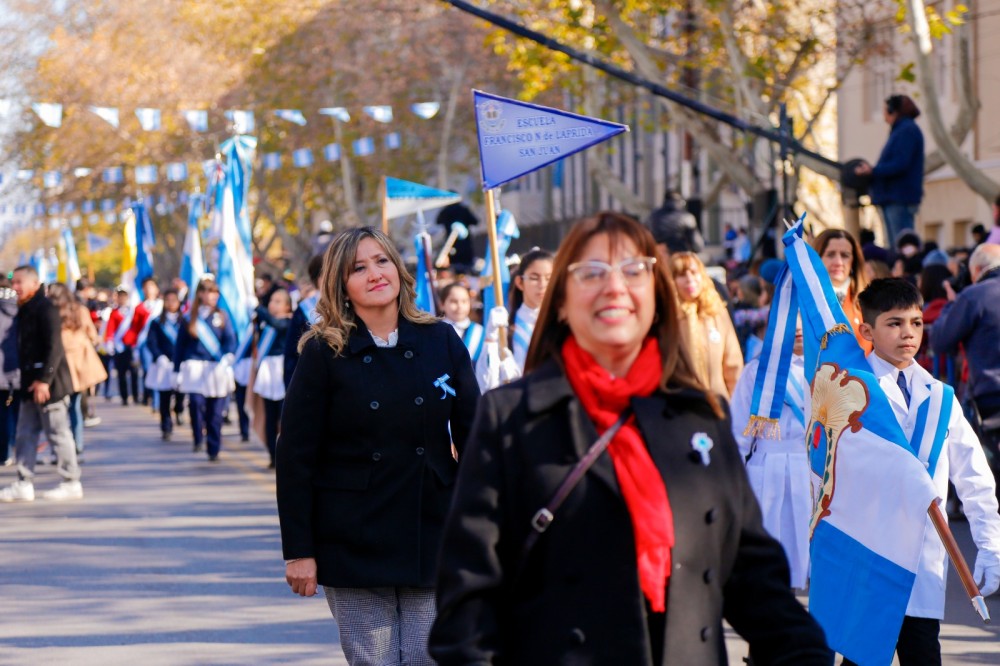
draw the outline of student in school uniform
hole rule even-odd
[[[233,389],[232,367],[236,340],[230,320],[218,306],[219,294],[218,286],[212,276],[204,276],[199,283],[191,312],[184,316],[179,330],[173,368],[179,373],[179,390],[188,395],[195,452],[200,451],[205,441],[209,461],[217,461],[221,446],[221,431],[226,398]]]
[[[730,405],[733,433],[746,466],[750,484],[761,506],[764,526],[768,533],[781,543],[790,566],[792,588],[806,588],[809,571],[809,529],[812,510],[809,455],[806,442],[805,417],[809,409],[809,388],[804,375],[803,342],[801,321],[797,325],[784,402],[778,422],[779,438],[771,439],[747,431],[760,361],[759,356],[747,363],[735,387]]]
[[[553,254],[545,250],[535,248],[524,255],[513,277],[509,300],[511,317],[510,321],[509,340],[517,366],[523,371],[535,325],[549,282],[552,278]]]
[[[250,426],[250,415],[246,408],[247,393],[250,382],[250,373],[252,366],[253,346],[257,331],[257,321],[251,321],[242,335],[242,341],[238,343],[234,356],[233,373],[235,385],[234,400],[237,410],[238,424],[241,442],[249,442]],[[228,402],[229,396],[227,396],[227,403],[223,410],[228,413]]]
[[[265,441],[270,457],[269,469],[275,468],[275,454],[282,408],[286,390],[284,378],[284,360],[285,338],[292,318],[292,304],[289,292],[282,288],[272,291],[267,307],[257,306],[257,320],[261,324],[256,353],[256,373],[253,385],[253,392],[262,397],[264,404],[265,428]]]
[[[473,365],[477,363],[483,350],[485,338],[485,332],[482,325],[471,320],[472,302],[470,290],[465,286],[459,283],[451,283],[440,290],[440,296],[444,309],[444,320],[451,325],[462,340],[469,352]]]
[[[922,298],[917,288],[903,278],[875,279],[858,297],[863,320],[858,332],[874,346],[868,360],[906,436],[914,439],[911,444],[927,467],[942,499],[947,496],[949,480],[955,486],[978,550],[973,572],[984,598],[1000,588],[1000,520],[994,480],[981,445],[965,417],[952,389],[934,378],[912,359],[919,349],[923,333]],[[942,664],[939,639],[940,622],[944,615],[947,557],[941,541],[929,520],[915,582],[897,644],[897,653],[901,666],[929,666]]]
[[[126,344],[125,339],[130,329],[133,310],[129,303],[129,294],[125,286],[119,286],[115,292],[117,307],[111,312],[105,332],[105,338],[109,351],[113,356],[114,369],[118,377],[119,393],[123,405],[128,405],[130,390],[134,402],[138,401],[139,397],[138,382],[138,371],[136,366],[133,362],[133,348]]]
[[[316,255],[310,261],[307,267],[307,272],[310,284],[307,289],[303,290],[303,296],[293,314],[289,329],[285,337],[284,358],[284,381],[286,390],[290,382],[299,358],[298,344],[302,337],[316,321],[318,317],[317,308],[320,296],[319,284],[323,263],[323,255]]]
[[[160,427],[162,439],[166,441],[171,439],[174,423],[180,424],[183,410],[183,393],[177,391],[177,374],[174,369],[174,357],[181,324],[180,299],[177,290],[170,288],[164,294],[161,315],[149,319],[146,347],[152,360],[145,374],[145,384],[148,389],[159,392]],[[175,417],[171,416],[171,402]]]

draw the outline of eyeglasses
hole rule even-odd
[[[652,272],[653,265],[657,262],[655,257],[633,257],[624,260],[614,265],[599,261],[589,261],[579,262],[569,265],[567,269],[580,286],[590,289],[599,288],[606,284],[612,272],[618,272],[629,287],[641,286]]]

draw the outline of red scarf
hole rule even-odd
[[[635,540],[640,586],[653,611],[664,612],[666,591],[671,569],[671,549],[674,544],[673,517],[663,479],[653,461],[632,416],[617,432],[608,448],[625,502],[630,514]],[[634,397],[651,395],[659,385],[662,369],[662,363],[658,342],[652,337],[646,339],[637,358],[624,378],[614,378],[604,369],[570,336],[563,345],[562,354],[569,383],[599,432],[603,433],[614,424]]]

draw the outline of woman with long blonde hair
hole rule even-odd
[[[678,252],[670,255],[671,270],[676,287],[681,311],[681,336],[692,358],[696,374],[715,393],[729,399],[736,384],[743,366],[743,358],[738,338],[724,302],[715,288],[700,258],[692,252]]]
[[[812,244],[829,274],[836,294],[852,327],[859,344],[869,354],[873,344],[861,335],[860,328],[862,321],[861,310],[857,299],[859,294],[867,287],[868,282],[862,247],[855,237],[844,229],[827,229],[814,239]]]
[[[312,596],[322,584],[349,664],[388,663],[431,664],[426,639],[434,616],[434,576],[442,529],[457,472],[452,443],[461,457],[480,393],[468,351],[452,326],[416,308],[414,282],[389,238],[372,227],[338,233],[325,253],[316,321],[299,343],[300,357],[286,393],[276,454],[278,507],[287,580],[295,594]]]

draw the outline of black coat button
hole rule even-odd
[[[418,396],[419,397],[416,397],[414,401],[417,406],[422,405],[424,401],[423,398]]]
[[[363,358],[363,362],[367,364],[371,363],[373,359],[371,355],[365,355]]]
[[[381,453],[375,451],[372,455],[372,460],[376,462],[380,461],[382,457]]]
[[[711,584],[714,578],[713,570],[710,568],[704,571],[703,575],[703,579],[706,584]]]
[[[711,629],[708,627],[703,627],[700,632],[700,638],[702,642],[707,642],[711,636]]]
[[[410,350],[406,350],[403,355],[405,359],[412,359],[414,355],[412,351]]]
[[[380,406],[378,401],[372,401],[370,404],[370,409],[375,410],[379,409],[379,405]]]
[[[417,455],[423,455],[425,451],[423,447],[417,447],[415,451]]]
[[[583,630],[579,628],[573,628],[570,633],[573,642],[578,645],[583,645],[586,640],[586,636]]]
[[[705,520],[706,524],[711,524],[715,522],[717,515],[717,510],[713,507],[706,512],[705,516]]]

